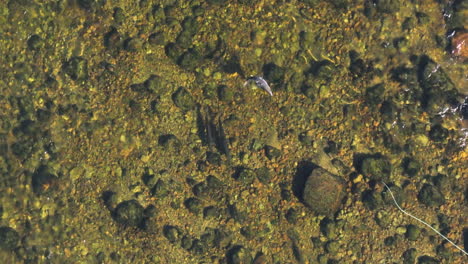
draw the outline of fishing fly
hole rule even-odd
[[[256,86],[264,90],[271,96],[273,96],[272,91],[266,80],[262,77],[258,76],[249,76],[244,84],[244,87],[250,85],[254,84]]]

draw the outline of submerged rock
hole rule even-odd
[[[144,208],[135,200],[130,200],[119,203],[117,206],[114,213],[114,217],[117,222],[124,225],[137,227],[138,226],[142,223],[144,216]]]
[[[180,87],[173,95],[172,98],[174,102],[174,104],[183,110],[186,111],[193,109],[195,106],[195,102],[192,96],[184,87]]]
[[[417,252],[415,248],[411,248],[407,250],[402,254],[403,264],[412,264],[414,263],[416,258],[416,254]]]
[[[111,27],[110,31],[104,35],[104,46],[109,49],[116,49],[116,50],[120,48],[122,43],[121,35],[119,33],[116,28],[112,27]]]
[[[305,185],[303,193],[303,202],[312,209],[315,213],[325,215],[332,215],[336,213],[341,205],[342,201],[345,196],[345,181],[339,177],[321,168],[315,168],[307,179]]]
[[[421,56],[418,68],[418,79],[423,92],[422,104],[426,111],[431,112],[438,112],[449,104],[450,105],[456,105],[459,101],[457,89],[449,77],[439,64],[435,62],[426,56]]]
[[[251,263],[253,258],[252,258],[250,250],[247,249],[242,246],[238,245],[231,248],[227,253],[228,264],[234,264]]]
[[[5,226],[1,226],[3,227],[0,227],[0,248],[6,250],[11,250],[15,249],[19,241],[19,235],[16,230],[10,227]]]
[[[135,38],[129,38],[125,40],[123,44],[126,51],[132,52],[136,52],[141,50],[143,46],[143,42],[141,39]]]
[[[177,61],[178,65],[187,70],[193,70],[198,66],[200,65],[203,59],[203,58],[199,52],[195,49],[189,49],[180,56]]]
[[[163,232],[164,236],[167,238],[170,243],[175,244],[176,244],[181,240],[182,236],[182,231],[178,228],[179,227],[166,225],[165,227],[164,225]]]
[[[380,155],[373,155],[371,156],[364,157],[358,165],[358,169],[364,176],[368,177],[373,180],[387,180],[390,175],[392,168],[391,164],[388,159]]]
[[[418,257],[417,264],[436,264],[440,263],[440,261],[432,257],[425,255],[423,256]]]
[[[429,184],[425,184],[420,191],[418,195],[418,198],[420,202],[428,206],[439,206],[445,203],[445,199],[442,193],[434,186]]]
[[[185,207],[192,213],[197,215],[202,213],[203,208],[203,204],[202,201],[197,198],[191,197],[192,198],[188,198],[184,203]]]
[[[166,151],[179,151],[181,147],[181,143],[180,141],[175,135],[171,134],[164,134],[159,137],[158,142]]]
[[[385,90],[385,86],[381,83],[376,85],[375,85],[366,89],[366,102],[371,105],[376,105],[382,102]]]
[[[251,169],[243,167],[239,167],[236,172],[233,176],[235,179],[247,185],[252,184],[254,180],[256,177],[255,171]]]
[[[435,124],[437,125],[432,126],[429,132],[429,138],[435,142],[444,142],[448,136],[449,135],[449,131],[441,125],[439,124]]]
[[[407,157],[403,159],[402,164],[401,163],[404,172],[410,177],[416,176],[419,171],[420,171],[421,167],[420,163],[416,160],[415,159],[410,157]]]
[[[30,50],[39,50],[44,47],[44,42],[42,38],[40,36],[33,34],[35,35],[30,36],[27,42],[27,45]]]
[[[93,11],[104,6],[106,2],[105,0],[78,0],[77,2],[80,7],[86,10],[91,10]]]
[[[76,81],[84,80],[87,79],[88,75],[88,67],[87,60],[81,57],[74,57],[67,61],[64,65],[64,70],[66,74],[70,76],[70,78]]]
[[[157,75],[151,75],[144,83],[144,85],[146,89],[155,93],[160,93],[165,90],[164,89],[168,87],[168,86],[165,80],[161,77]]]
[[[158,32],[151,34],[148,38],[148,42],[152,45],[164,45],[166,42],[166,37],[163,32]]]
[[[165,54],[175,62],[177,62],[178,58],[183,54],[185,50],[177,44],[170,42],[172,43],[168,43],[165,47]]]
[[[35,193],[39,195],[42,194],[46,193],[53,190],[56,190],[58,186],[58,177],[52,173],[51,173],[49,168],[45,166],[42,166],[33,174],[32,179],[32,188],[34,192]]]
[[[283,81],[285,73],[285,69],[273,63],[268,63],[263,66],[263,68],[264,78],[273,84],[274,84],[278,87]]]

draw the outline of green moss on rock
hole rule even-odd
[[[174,104],[180,108],[185,111],[191,110],[195,108],[195,102],[191,94],[184,87],[180,87],[173,95],[172,97]]]
[[[5,226],[1,226],[3,227],[0,227],[0,248],[6,250],[11,250],[15,249],[18,244],[19,240],[19,235],[16,230],[10,227]]]
[[[124,225],[137,227],[141,224],[144,217],[144,208],[135,200],[129,200],[120,203],[117,206],[114,213],[114,217],[117,222]]]
[[[434,186],[429,184],[425,184],[421,189],[418,195],[418,198],[420,202],[428,206],[439,206],[445,203],[445,199],[442,193]]]
[[[81,57],[72,57],[71,59],[64,64],[64,70],[66,74],[70,76],[70,78],[76,81],[83,80],[87,79],[88,75],[88,65],[87,60]]]
[[[305,204],[318,214],[326,215],[330,216],[337,212],[340,207],[345,196],[345,184],[344,180],[337,176],[332,174],[321,168],[315,168],[307,179],[305,185],[302,198]]]
[[[387,180],[391,173],[392,167],[388,159],[380,155],[375,155],[371,156],[367,156],[361,161],[360,168],[360,172],[365,176],[371,179],[376,180]]]

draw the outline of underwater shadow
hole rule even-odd
[[[302,202],[303,200],[302,198],[305,185],[305,183],[308,177],[314,169],[319,168],[319,166],[307,160],[303,160],[298,163],[297,169],[292,181],[292,190],[294,195]]]

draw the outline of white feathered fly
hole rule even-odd
[[[271,89],[267,82],[263,77],[257,76],[249,76],[244,84],[244,87],[249,85],[253,83],[256,86],[264,90],[271,96],[273,96],[272,90]]]

